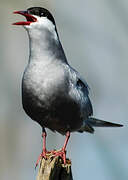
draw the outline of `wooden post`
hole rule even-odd
[[[35,180],[73,180],[71,168],[71,161],[67,159],[65,164],[64,166],[63,161],[60,156],[56,157],[49,156],[47,159],[41,159],[40,166],[38,172],[37,179]]]

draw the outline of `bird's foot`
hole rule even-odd
[[[61,150],[57,151],[52,151],[52,155],[55,157],[58,156],[62,158],[65,166],[66,164],[66,148],[68,141],[70,137],[70,133],[68,130],[66,134],[66,138],[64,144],[64,145]]]
[[[39,156],[36,163],[35,168],[35,170],[38,165],[40,161],[40,160],[44,158],[45,159],[47,159],[47,156],[52,152],[50,152],[46,150],[44,150]]]
[[[42,158],[46,159],[50,156],[51,157],[57,157],[57,156],[61,157],[64,163],[65,166],[66,163],[66,147],[70,136],[70,132],[68,130],[66,134],[66,138],[64,144],[64,145],[61,150],[56,151],[56,150],[51,151],[47,151],[46,148],[46,135],[47,135],[44,128],[43,129],[43,134],[42,132],[43,142],[43,151],[40,155],[36,163],[35,169],[37,167],[41,159],[44,159]]]
[[[53,151],[51,152],[53,157],[57,157],[57,156],[61,157],[64,163],[65,166],[66,162],[66,149],[65,151],[63,147],[62,149],[57,151]]]

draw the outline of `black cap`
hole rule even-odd
[[[47,17],[51,22],[52,20],[52,22],[55,26],[55,21],[53,16],[52,15],[47,9],[40,7],[32,7],[27,9],[28,14],[35,15],[41,17]]]

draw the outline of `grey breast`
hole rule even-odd
[[[28,65],[24,74],[22,84],[22,93],[23,107],[26,112],[32,119],[36,121],[42,126],[44,126],[57,131],[63,134],[68,130],[73,131],[79,129],[82,123],[82,120],[80,120],[80,107],[78,103],[76,97],[75,99],[76,94],[72,94],[74,90],[72,77],[70,75],[70,71],[66,68],[70,68],[66,65],[61,63],[51,63],[47,65],[43,66],[41,62],[36,64],[35,63],[31,64]]]

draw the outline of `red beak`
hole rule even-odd
[[[30,14],[29,15],[27,11],[16,11],[12,13],[17,14],[19,14],[24,16],[25,18],[26,16],[27,21],[24,21],[13,23],[13,25],[29,25],[33,22],[36,22],[37,20],[35,17]]]

